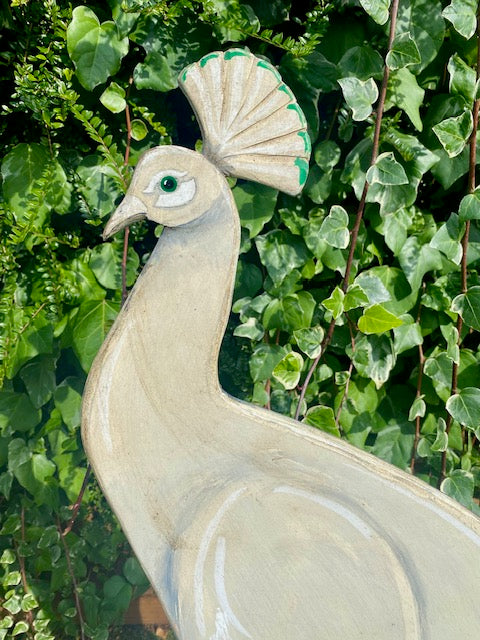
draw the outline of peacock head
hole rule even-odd
[[[223,175],[202,155],[194,151],[179,146],[160,146],[152,149],[143,154],[138,163],[126,196],[107,223],[103,235],[105,239],[134,222],[144,218],[169,227],[174,227],[188,223],[201,216],[209,210],[214,201],[221,193],[225,181]]]
[[[145,153],[139,161],[126,197],[107,224],[104,234],[106,238],[136,220],[146,217],[165,226],[179,226],[195,220],[209,210],[214,200],[220,196],[226,184],[223,176],[227,175],[255,181],[292,195],[300,193],[307,179],[311,147],[305,117],[290,89],[284,84],[276,68],[244,49],[231,49],[224,52],[213,52],[183,70],[179,77],[179,84],[192,105],[202,132],[204,155],[179,147],[172,146],[158,147]]]

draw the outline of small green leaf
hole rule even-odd
[[[477,0],[452,0],[451,4],[446,7],[442,12],[442,16],[450,22],[451,22],[456,31],[466,39],[470,39],[475,32],[477,22],[476,18],[477,6]]]
[[[459,95],[463,97],[470,106],[472,106],[475,99],[476,89],[476,75],[474,70],[464,62],[458,54],[453,54],[448,63],[447,68],[450,75],[450,79],[449,88],[452,95]]]
[[[73,329],[73,348],[84,370],[88,372],[95,356],[103,342],[115,319],[118,313],[119,307],[119,303],[108,300],[86,302],[82,304],[75,319],[75,325]]]
[[[298,385],[304,361],[301,355],[297,352],[291,351],[285,355],[283,359],[277,364],[273,370],[272,374],[275,379],[283,385],[285,389],[289,390],[293,389]]]
[[[137,141],[141,141],[146,137],[148,132],[147,128],[145,124],[142,120],[138,119],[134,119],[131,123],[131,134],[133,139]]]
[[[383,68],[384,64],[381,55],[374,49],[367,44],[362,46],[355,46],[348,49],[337,64],[340,77],[356,77],[362,80],[366,80],[371,77],[381,81],[383,74]]]
[[[40,408],[50,400],[56,385],[55,372],[55,358],[48,356],[40,356],[26,363],[20,371],[20,376],[24,383],[31,402],[36,409]]]
[[[311,359],[317,358],[321,350],[321,346],[324,336],[324,329],[320,326],[315,326],[315,327],[300,329],[294,331],[294,338],[299,348]]]
[[[264,337],[265,331],[260,322],[254,317],[250,317],[247,321],[237,326],[233,331],[233,335],[240,337],[244,337],[254,341],[260,341]]]
[[[431,240],[430,246],[440,251],[450,260],[455,264],[459,265],[462,259],[463,251],[461,240],[463,236],[465,228],[464,224],[460,222],[457,214],[452,213],[446,223],[442,224]]]
[[[459,212],[459,217],[460,221],[473,220],[480,220],[480,188],[476,188],[472,193],[467,195],[463,197],[460,203]]]
[[[403,321],[402,325],[394,328],[394,348],[397,356],[405,351],[410,349],[423,343],[423,338],[420,325],[412,320],[414,319],[407,314],[400,317]]]
[[[349,345],[346,349],[348,354],[351,358],[356,369],[361,376],[371,379],[378,390],[388,379],[391,371],[396,361],[392,341],[388,334],[374,335],[362,335],[356,342],[354,351]]]
[[[426,412],[426,404],[424,399],[424,395],[416,397],[409,411],[408,420],[413,421],[418,417],[424,417]]]
[[[279,345],[259,344],[254,350],[249,362],[250,374],[252,378],[253,382],[265,381],[271,378],[273,370],[286,354],[287,350],[283,347]]]
[[[363,8],[377,24],[381,25],[385,24],[388,20],[389,16],[390,0],[360,0],[360,4],[361,4]]]
[[[471,134],[473,127],[473,119],[471,111],[468,110],[458,116],[448,118],[437,124],[432,129],[450,158],[458,156],[464,148]]]
[[[78,79],[84,88],[91,90],[99,84],[105,82],[109,76],[113,75],[119,70],[121,61],[128,51],[128,37],[119,38],[114,21],[108,21],[101,24],[93,11],[85,6],[80,6],[73,10],[72,19],[67,29],[67,46],[68,52],[75,65]]]
[[[105,583],[103,588],[104,594],[111,606],[118,610],[122,611],[127,609],[133,593],[132,586],[121,576],[115,575],[108,579]]]
[[[446,407],[451,416],[462,425],[474,430],[478,429],[480,425],[480,389],[475,387],[465,387],[457,393],[453,395],[447,400]]]
[[[376,83],[372,78],[362,81],[355,77],[348,77],[337,80],[342,90],[347,105],[351,108],[353,120],[358,121],[366,120],[372,114],[372,104],[378,99],[378,89]]]
[[[451,309],[455,312],[460,314],[467,325],[480,332],[480,285],[476,285],[469,288],[465,294],[460,294],[453,299]]]
[[[360,285],[356,284],[351,284],[348,288],[344,298],[344,310],[348,311],[352,309],[365,306],[369,304],[369,299],[367,295]]]
[[[252,182],[245,182],[247,183],[235,186],[232,191],[239,214],[242,227],[248,229],[250,238],[254,238],[260,233],[264,226],[273,217],[278,195],[278,191],[269,187]]]
[[[323,171],[328,172],[332,170],[339,162],[341,155],[341,150],[335,142],[330,140],[326,141],[321,141],[315,146],[314,157],[316,163]]]
[[[434,442],[431,446],[431,451],[438,452],[442,452],[448,449],[449,438],[446,432],[446,423],[444,419],[440,417],[437,423],[436,438]]]
[[[281,298],[272,300],[265,309],[262,320],[264,326],[268,329],[277,329],[291,331],[307,328],[310,326],[316,303],[312,295],[307,291],[300,291],[297,293],[288,294]]]
[[[126,92],[122,87],[115,82],[112,82],[99,97],[100,101],[107,109],[113,113],[119,113],[125,110],[127,104],[125,98]]]
[[[27,622],[21,620],[17,622],[15,626],[11,632],[11,636],[13,637],[24,633],[28,631],[29,630],[29,626]]]
[[[99,244],[92,250],[89,262],[89,266],[98,281],[103,287],[111,289],[119,289],[122,285],[122,271],[123,249],[122,244],[114,242]],[[139,263],[139,259],[138,255],[132,247],[130,247],[127,256],[126,285],[130,286],[134,283]]]
[[[404,32],[394,39],[391,50],[387,53],[386,62],[390,69],[394,70],[417,64],[421,62],[421,57],[416,43],[409,32]]]
[[[348,247],[350,236],[348,228],[348,224],[349,220],[348,215],[344,208],[338,205],[333,205],[331,208],[329,213],[323,221],[320,228],[320,236],[331,246],[342,249]]]
[[[130,584],[135,585],[133,586],[147,587],[149,583],[147,578],[146,578],[145,574],[138,561],[135,557],[129,557],[125,562],[123,566],[123,574]]]
[[[365,309],[363,314],[358,321],[358,327],[364,334],[380,334],[390,330],[403,324],[403,321],[399,318],[385,309],[382,305],[377,304]]]
[[[443,492],[456,500],[468,508],[472,508],[474,488],[475,488],[474,478],[472,474],[461,469],[454,469],[446,479],[442,483],[440,488]]]
[[[366,175],[367,181],[371,184],[378,183],[384,185],[400,185],[408,183],[408,178],[402,165],[397,162],[393,153],[391,152],[386,152],[379,155],[376,160],[374,165],[369,168]]]
[[[334,413],[332,408],[327,406],[318,405],[309,408],[302,422],[310,425],[320,430],[340,438],[340,433],[339,428],[335,421]]]
[[[296,268],[303,267],[311,256],[302,238],[293,235],[289,232],[277,229],[255,238],[255,244],[259,253],[262,264],[265,266],[275,286],[280,285],[283,280]]]
[[[54,396],[55,404],[56,408],[60,411],[63,421],[71,431],[80,425],[81,417],[82,389],[82,381],[77,378],[71,377],[67,377],[61,384],[57,386]]]
[[[28,396],[24,393],[19,393],[11,391],[0,391],[0,430],[4,431],[8,434],[15,432],[25,432],[36,426],[40,422],[41,416],[41,412],[33,406]]]
[[[423,104],[425,90],[419,86],[415,75],[411,72],[409,68],[401,68],[391,72],[389,78],[387,89],[387,95],[385,105],[385,112],[394,105],[403,110],[407,115],[417,130],[422,132],[423,126],[423,122],[419,112],[420,108]]]
[[[345,294],[337,285],[333,291],[329,298],[322,301],[323,306],[327,309],[332,313],[334,319],[338,319],[344,311],[344,306],[343,306]]]

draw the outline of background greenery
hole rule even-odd
[[[177,87],[176,76],[185,65],[214,49],[243,46],[275,63],[304,108],[314,149],[309,180],[303,195],[295,199],[254,183],[238,182],[233,189],[243,229],[234,305],[221,356],[220,377],[228,392],[315,425],[423,478],[479,514],[480,474],[480,359],[478,335],[480,328],[480,193],[475,182],[478,99],[476,0],[348,0],[311,2],[308,13],[286,0],[216,0],[196,1],[112,0],[82,5],[61,0],[3,0],[1,7],[0,75],[2,104],[1,292],[0,494],[0,638],[106,638],[132,598],[146,587],[145,578],[88,470],[79,435],[81,393],[91,362],[156,239],[154,229],[144,224],[133,227],[126,256],[121,237],[102,244],[101,229],[125,191],[140,153],[154,145],[174,143],[194,148],[200,134],[187,102]]]

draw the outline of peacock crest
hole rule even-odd
[[[221,171],[226,175],[252,180],[278,189],[292,195],[298,194],[306,182],[311,146],[305,117],[292,92],[282,80],[278,70],[268,62],[242,49],[231,49],[224,52],[212,52],[183,70],[179,78],[179,84],[191,104],[200,125],[203,139],[203,154]]]

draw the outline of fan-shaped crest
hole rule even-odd
[[[294,195],[300,192],[308,176],[308,164],[311,148],[305,117],[292,92],[283,82],[279,73],[271,64],[243,49],[231,49],[225,52],[212,52],[188,67],[180,74],[179,83],[191,104],[201,127],[204,145],[203,152],[224,174],[256,181]]]

